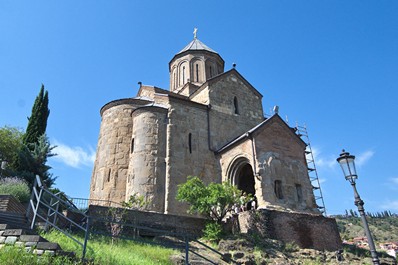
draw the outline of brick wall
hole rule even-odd
[[[334,218],[328,218],[321,215],[317,215],[298,213],[294,213],[262,209],[257,209],[259,210],[240,213],[238,219],[241,233],[255,234],[266,237],[279,240],[285,243],[295,243],[301,248],[310,248],[320,250],[325,250],[334,251],[341,248],[341,241],[336,222]]]

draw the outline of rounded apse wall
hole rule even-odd
[[[146,210],[150,210],[154,211],[163,212],[164,208],[165,190],[165,176],[166,136],[167,114],[167,109],[159,107],[144,107],[134,111],[132,115],[134,125],[132,135],[130,139],[130,153],[127,182],[126,185],[126,201],[132,195],[140,195],[144,196],[147,203]]]

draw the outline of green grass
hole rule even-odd
[[[165,248],[158,246],[147,244],[136,243],[132,241],[124,240],[119,240],[112,245],[110,238],[102,237],[96,237],[90,239],[88,243],[86,258],[90,261],[89,264],[112,265],[131,265],[138,264],[142,265],[171,264],[170,259],[170,255],[177,253],[175,250]],[[62,264],[80,264],[80,262],[68,260],[60,257],[55,258],[46,256],[44,257],[38,257],[34,255],[26,253],[23,248],[11,247],[4,247],[0,252],[0,264],[10,265],[19,264],[31,264],[36,265],[49,264],[53,265]],[[58,231],[52,231],[48,233],[40,233],[43,237],[52,242],[57,242],[64,251],[74,251],[80,258],[82,251],[81,246]],[[81,236],[78,240],[83,240]]]
[[[32,265],[67,265],[78,264],[64,257],[52,257],[47,255],[39,256],[32,254],[28,253],[22,248],[11,246],[6,246],[0,249],[0,264],[5,265],[16,265],[18,264],[23,265],[27,264]]]
[[[87,249],[86,258],[94,261],[94,264],[109,265],[115,264],[120,265],[140,264],[144,265],[167,264],[171,264],[170,260],[170,256],[176,252],[174,250],[153,245],[138,243],[127,240],[117,240],[113,245],[109,237],[104,237],[96,236],[89,239]],[[41,235],[48,240],[52,242],[56,242],[66,251],[73,251],[79,255],[81,255],[82,249],[78,244],[58,231],[53,231],[46,233],[42,233]],[[83,242],[83,236],[78,239]]]

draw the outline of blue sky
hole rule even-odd
[[[192,40],[193,27],[198,27],[198,38],[221,55],[228,71],[236,63],[237,69],[263,96],[263,106],[267,114],[274,105],[280,105],[280,115],[288,120],[291,126],[306,124],[313,148],[328,214],[343,213],[345,209],[354,209],[352,191],[335,160],[343,148],[357,156],[358,187],[367,211],[398,210],[398,171],[394,162],[398,154],[398,145],[396,139],[398,106],[398,1],[298,1],[294,0],[262,1],[90,1],[30,1],[0,0],[0,126],[9,125],[25,129],[32,105],[42,83],[49,92],[51,110],[47,132],[52,144],[57,145],[58,156],[49,161],[54,175],[59,176],[55,185],[73,197],[89,197],[89,187],[100,123],[99,109],[110,100],[135,96],[138,88],[137,82],[169,89],[168,63],[176,53]]]

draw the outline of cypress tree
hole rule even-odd
[[[28,123],[27,127],[26,132],[23,138],[23,142],[26,146],[37,143],[40,136],[44,135],[46,131],[47,123],[50,111],[48,108],[48,101],[49,103],[48,95],[48,91],[44,91],[44,85],[42,84],[39,94],[36,98],[33,106],[31,115],[28,119]]]
[[[22,139],[23,144],[18,153],[18,156],[15,162],[15,174],[27,181],[30,186],[34,183],[35,175],[39,175],[46,185],[50,187],[54,183],[55,179],[48,171],[52,168],[46,165],[47,158],[54,155],[51,151],[54,147],[50,145],[46,133],[47,122],[49,115],[48,102],[49,104],[48,92],[44,90],[44,85],[42,84],[40,91],[33,105],[31,115],[28,119],[28,123],[26,131]]]

